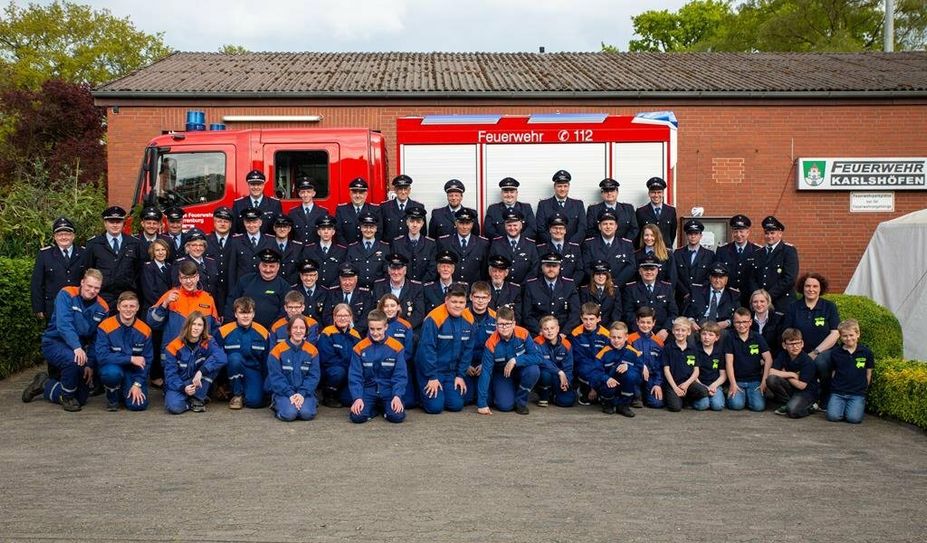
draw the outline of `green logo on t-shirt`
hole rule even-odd
[[[752,344],[750,345],[749,346],[749,354],[752,355],[758,355],[760,352],[758,344]]]
[[[814,321],[814,325],[818,327],[822,327],[825,326],[825,317],[821,316],[823,317],[815,317]]]
[[[855,359],[856,363],[856,368],[860,369],[865,367],[866,362],[866,358],[862,357],[861,358],[857,358]]]
[[[686,355],[686,364],[689,366],[694,366],[696,362],[696,359],[694,355]]]
[[[712,361],[712,369],[718,369],[719,367],[719,359],[715,358],[713,358]]]

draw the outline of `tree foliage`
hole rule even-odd
[[[883,48],[884,0],[750,0],[736,3],[729,0],[692,0],[677,11],[657,10],[646,11],[632,18],[637,38],[630,41],[629,48],[633,51],[725,51],[738,52],[761,51],[780,52],[877,51]],[[895,50],[923,50],[927,44],[927,0],[895,0]]]
[[[226,44],[219,48],[218,52],[225,54],[236,55],[245,54],[250,52],[248,49],[240,45]]]
[[[167,55],[170,51],[163,41],[163,33],[152,35],[137,30],[128,18],[117,18],[108,9],[95,10],[88,6],[57,0],[50,4],[42,5],[31,3],[24,7],[17,6],[12,0],[4,9],[0,24],[0,63],[6,65],[6,72],[15,86],[37,89],[47,80],[53,78],[94,86],[127,74]]]

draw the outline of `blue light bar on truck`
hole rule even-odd
[[[503,115],[491,115],[481,114],[479,115],[427,115],[423,117],[421,125],[448,125],[471,124],[497,124]]]
[[[561,114],[533,114],[529,116],[528,124],[534,124],[579,123],[599,124],[604,123],[608,115],[603,113],[583,113]]]

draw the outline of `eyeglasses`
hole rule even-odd
[[[506,328],[514,326],[515,322],[497,322],[497,327],[502,328]]]
[[[799,341],[789,341],[784,344],[788,347],[793,347],[800,346],[804,345],[802,340],[797,340]]]
[[[490,299],[490,296],[484,295],[472,295],[471,298],[477,300],[486,300]]]
[[[747,325],[752,324],[752,321],[750,320],[735,320],[732,322],[736,325]]]

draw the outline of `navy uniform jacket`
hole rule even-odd
[[[299,278],[299,273],[298,269],[303,257],[304,245],[299,241],[289,240],[281,254],[280,270],[279,274],[290,283],[298,282]],[[276,237],[273,240],[273,246],[280,252]]]
[[[497,202],[489,206],[486,211],[484,218],[484,222],[483,235],[489,239],[493,239],[500,236],[506,236],[504,221],[504,216],[509,210],[508,206],[502,202]],[[511,208],[519,211],[524,219],[524,223],[522,231],[522,236],[532,237],[536,230],[535,215],[531,205],[523,202],[517,201]]]
[[[582,256],[585,267],[586,278],[591,278],[592,274],[591,266],[595,260],[600,259],[609,262],[613,284],[620,285],[627,283],[633,278],[637,271],[636,259],[631,241],[615,236],[612,240],[610,247],[606,248],[606,244],[601,236],[597,236],[584,241],[582,247]]]
[[[236,285],[240,278],[247,274],[256,272],[259,260],[257,254],[266,248],[278,249],[273,237],[263,233],[258,240],[257,246],[253,248],[250,238],[247,234],[235,234],[231,239],[229,247],[227,251],[225,268],[230,291]]]
[[[618,218],[616,236],[630,240],[635,240],[639,233],[639,227],[636,214],[632,205],[628,203],[616,202],[615,207],[613,211]],[[586,213],[586,237],[592,237],[599,236],[598,221],[599,216],[607,207],[604,201],[589,206]]]
[[[709,270],[714,261],[715,256],[713,252],[699,245],[693,264],[692,264],[688,245],[675,250],[673,254],[673,260],[677,275],[676,290],[677,302],[682,300],[690,293],[692,284],[708,284]]]
[[[387,241],[406,234],[408,230],[406,219],[406,210],[413,208],[419,208],[425,211],[424,205],[410,198],[405,203],[402,212],[399,208],[399,203],[397,199],[388,200],[381,203],[380,208],[382,220],[382,231],[379,231],[380,238]]]
[[[147,312],[167,291],[171,289],[173,284],[172,271],[172,264],[165,262],[165,267],[163,273],[155,261],[151,261],[144,264],[142,271],[140,296],[141,300],[139,315],[145,316]]]
[[[66,286],[78,286],[85,270],[85,264],[83,256],[84,248],[72,244],[70,250],[70,258],[66,260],[57,244],[41,249],[37,255],[32,274],[31,283],[31,295],[32,309],[34,313],[43,312],[46,319],[51,320],[54,311],[55,299],[59,291]]]
[[[318,263],[319,271],[318,284],[326,288],[331,288],[339,285],[338,270],[341,264],[345,261],[347,250],[346,246],[340,244],[332,243],[327,254],[324,254],[321,246],[317,243],[305,246],[302,255],[302,259],[311,259]]]
[[[742,297],[741,302],[745,307],[749,307],[749,298],[752,293],[750,285],[756,264],[757,251],[761,249],[760,245],[747,241],[742,253],[738,255],[736,244],[731,242],[718,247],[715,257],[717,262],[724,263],[729,273],[728,287],[740,290]]]
[[[672,331],[672,321],[679,316],[679,311],[671,285],[663,281],[656,281],[651,296],[645,284],[641,281],[626,284],[623,295],[624,321],[632,331],[638,331],[636,325],[636,310],[647,305],[655,310],[655,332],[662,330]]]
[[[358,286],[368,289],[372,289],[374,281],[383,277],[386,273],[386,258],[389,252],[389,245],[381,241],[372,241],[369,251],[365,246],[365,241],[357,241],[348,246],[344,261],[352,263],[358,271]]]
[[[764,247],[760,247],[756,253],[756,266],[754,270],[751,292],[759,288],[767,290],[772,298],[774,308],[780,311],[785,311],[794,299],[794,286],[798,277],[799,265],[799,257],[795,247],[784,242],[780,242],[768,257]]]
[[[139,233],[136,237],[139,241],[141,245],[142,257],[143,262],[149,262],[151,259],[148,253],[149,248],[152,242],[149,242],[145,237],[143,233]],[[158,234],[155,239],[160,239],[168,243],[169,249],[167,261],[172,261],[174,258],[175,248],[172,240],[170,236],[163,234]]]
[[[600,296],[597,287],[590,291],[589,285],[580,288],[580,303],[584,304],[588,302],[593,302],[599,305],[602,324],[607,327],[616,321],[620,321],[624,319],[623,306],[621,291],[617,286],[614,289],[614,294],[610,296],[604,290]]]
[[[202,263],[197,263],[200,277],[198,284],[198,289],[207,291],[215,300],[223,300],[218,295],[218,279],[219,275],[218,266],[215,260],[205,255]],[[175,261],[170,267],[171,279],[171,287],[179,287],[179,270],[182,263],[188,260],[195,262],[189,255]]]
[[[533,335],[539,334],[539,320],[546,315],[552,315],[556,317],[562,329],[571,329],[580,324],[580,310],[579,297],[574,283],[571,278],[558,277],[552,296],[545,277],[541,277],[529,280],[523,287],[523,308],[522,312],[525,326]]]
[[[551,216],[557,213],[565,215],[568,219],[566,240],[580,245],[586,237],[585,233],[586,225],[586,211],[583,201],[567,197],[562,208],[555,196],[539,201],[537,208],[536,223],[536,233],[534,239],[541,243],[549,242],[548,222]]]
[[[305,209],[300,201],[300,205],[290,210],[288,216],[293,222],[293,239],[294,239],[306,245],[317,242],[319,238],[317,231],[316,222],[320,219],[328,215],[328,210],[313,202],[313,207],[307,216]]]
[[[272,235],[273,231],[273,223],[277,217],[283,214],[280,200],[263,194],[260,204],[256,207],[262,212],[262,232],[266,234]],[[250,195],[236,199],[233,203],[232,214],[234,218],[232,231],[235,233],[245,233],[243,221],[241,218],[241,212],[245,209],[252,207],[253,202]]]
[[[407,277],[398,297],[400,302],[401,312],[402,317],[408,321],[414,329],[418,328],[424,318],[427,314],[425,306],[423,285],[417,281],[408,279]],[[378,302],[383,295],[392,292],[389,277],[375,280],[372,292],[374,303]]]
[[[656,224],[660,231],[665,245],[670,249],[676,241],[678,220],[675,207],[664,204],[661,205],[661,211],[659,219],[655,215],[652,204],[649,202],[643,206],[638,208],[635,213],[637,222],[640,228],[647,224]],[[642,246],[641,239],[641,233],[639,232],[635,239],[635,246],[638,247]]]
[[[517,323],[523,322],[523,300],[522,289],[520,285],[509,281],[505,281],[500,289],[496,289],[494,285],[490,282],[490,293],[491,297],[489,305],[489,308],[495,311],[502,307],[509,306],[515,313],[515,319]]]
[[[705,317],[706,312],[710,304],[712,288],[710,284],[705,285],[693,284],[691,293],[685,300],[685,308],[682,315],[693,319],[700,325],[708,320],[714,320],[715,322],[732,321],[734,312],[740,305],[740,292],[734,289],[726,288],[720,293],[716,318]]]
[[[421,234],[414,247],[407,234],[393,238],[391,245],[391,252],[402,255],[408,260],[407,269],[407,277],[418,281],[425,282],[435,281],[437,277],[435,258],[437,250],[437,244],[434,239]]]
[[[263,280],[260,273],[256,272],[242,276],[231,291],[227,299],[224,314],[225,322],[234,322],[234,301],[238,298],[244,296],[251,297],[255,302],[255,315],[254,320],[269,330],[277,319],[285,314],[284,305],[284,298],[290,287],[288,282],[278,275],[270,281]]]
[[[428,282],[423,284],[423,293],[425,305],[425,311],[426,315],[435,308],[443,304],[445,300],[445,293],[443,285],[438,280],[433,282]],[[457,281],[453,281],[452,285]]]
[[[673,253],[669,252],[667,260],[661,261],[654,255],[653,255],[661,264],[657,278],[658,281],[665,281],[671,283],[674,293],[676,288],[676,284],[678,280],[676,268],[673,259]],[[638,263],[646,255],[644,249],[638,249],[635,253],[635,257]]]
[[[103,284],[99,294],[111,308],[116,308],[115,302],[119,294],[128,289],[137,293],[142,264],[141,255],[141,245],[138,239],[124,234],[121,237],[121,243],[118,254],[114,254],[105,233],[90,239],[83,254],[85,268],[95,268],[101,271],[103,278]]]
[[[303,314],[312,318],[321,324],[326,301],[328,290],[317,282],[311,293],[307,290],[301,282],[291,286],[291,290],[294,290],[304,295],[305,301],[305,308]]]
[[[453,277],[455,281],[460,281],[471,284],[487,277],[487,263],[490,245],[489,241],[482,237],[470,234],[466,249],[462,251],[459,235],[455,234],[445,235],[438,239],[438,250],[451,250],[458,258]]]
[[[560,245],[561,249],[557,250],[555,242],[543,243],[537,246],[538,255],[544,255],[549,252],[554,252],[562,257],[561,266],[561,276],[572,278],[577,285],[583,284],[586,277],[585,272],[585,267],[580,244],[569,241]]]
[[[205,255],[215,260],[218,268],[217,291],[219,296],[214,298],[217,300],[225,300],[229,288],[227,267],[232,237],[231,233],[226,236],[224,247],[220,247],[217,234],[214,232],[206,236],[207,247]]]
[[[361,239],[360,226],[358,220],[359,214],[352,203],[342,203],[337,206],[335,216],[336,239],[340,243],[347,245]],[[382,233],[382,217],[380,208],[377,204],[365,203],[362,207],[360,213],[368,212],[377,218],[377,236],[380,237]]]
[[[364,288],[358,287],[351,293],[349,305],[352,309],[353,314],[354,328],[361,335],[366,334],[367,326],[367,314],[377,306],[371,295],[370,291]],[[328,290],[322,322],[325,327],[333,325],[333,310],[339,304],[344,303],[344,293],[340,286],[336,286]]]
[[[428,236],[436,240],[445,235],[456,234],[456,228],[455,224],[456,220],[454,213],[446,204],[445,206],[437,208],[432,211],[427,230]],[[479,236],[481,232],[478,218],[474,223],[471,235]],[[467,208],[472,211],[473,215],[477,217],[480,216],[471,208]]]
[[[187,240],[187,235],[184,233],[179,234],[176,238],[173,234],[165,233],[159,236],[167,242],[169,246],[169,250],[168,261],[174,261],[187,255],[184,247]],[[145,259],[147,259],[147,255],[148,243],[140,241],[144,250]]]
[[[537,246],[534,241],[522,235],[513,250],[508,236],[495,237],[490,244],[489,257],[501,255],[512,261],[508,278],[513,282],[520,284],[531,278],[539,276],[540,262]]]

